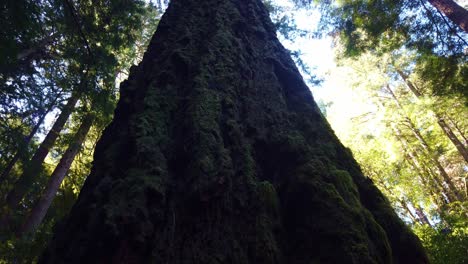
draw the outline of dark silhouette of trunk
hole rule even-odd
[[[22,226],[17,233],[18,236],[35,231],[42,221],[46,214],[63,180],[67,174],[71,165],[73,162],[75,157],[79,151],[90,129],[94,119],[93,115],[88,114],[84,119],[74,137],[67,150],[66,150],[52,174],[39,200],[34,206],[30,214]]]
[[[22,147],[23,145],[26,149],[30,143],[32,139],[39,129],[48,113],[54,108],[57,101],[60,96],[60,93],[51,103],[47,109],[43,112],[36,124],[31,131],[27,137],[26,136],[23,143],[22,141]],[[22,154],[20,150],[17,151],[17,152],[7,165],[0,176],[0,183],[6,180],[7,179],[16,163],[21,158]]]
[[[468,164],[468,149],[464,145],[457,137],[445,120],[443,116],[436,111],[434,111],[434,115],[440,128],[442,129],[445,135],[446,135],[456,148],[461,155]],[[397,72],[404,81],[406,85],[413,94],[419,99],[422,95],[414,84],[409,80],[407,75],[400,70],[396,69]]]
[[[419,142],[421,146],[426,152],[429,157],[437,168],[440,174],[446,183],[449,187],[451,191],[459,201],[463,201],[464,198],[455,185],[450,177],[447,173],[445,169],[440,162],[435,152],[429,145],[416,127],[415,125],[409,117],[393,91],[388,84],[386,85],[386,89],[389,93],[395,102],[395,103],[402,114],[406,124],[410,130],[414,135]]]
[[[172,0],[162,19],[141,64],[131,70],[128,80],[122,84],[120,98],[113,121],[106,129],[96,148],[92,170],[70,214],[58,230],[39,263],[315,263],[427,263],[427,258],[419,241],[396,215],[385,198],[369,179],[365,177],[347,149],[342,146],[323,117],[288,53],[276,38],[274,26],[260,0]]]
[[[6,203],[11,212],[12,211],[16,210],[23,197],[27,194],[34,180],[34,178],[40,171],[43,163],[50,150],[54,145],[60,133],[73,110],[78,99],[78,95],[74,93],[69,100],[45,138],[25,168],[23,173],[7,196]]]
[[[428,2],[432,4],[435,8],[449,18],[453,23],[457,25],[463,30],[467,33],[468,33],[468,10],[457,4],[455,1],[451,0],[428,0]]]

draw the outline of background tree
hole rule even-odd
[[[85,177],[89,172],[90,158],[96,138],[111,119],[117,98],[116,83],[123,78],[128,68],[140,57],[141,47],[147,45],[151,33],[157,25],[156,8],[141,1],[92,1],[94,3],[69,1],[29,1],[11,2],[7,1],[2,12],[6,27],[1,29],[5,33],[0,37],[1,51],[0,95],[1,123],[0,133],[5,135],[0,142],[2,149],[0,167],[3,176],[0,190],[3,222],[0,237],[2,241],[0,249],[2,260],[31,262],[36,258],[49,238],[53,224],[67,212],[73,203]],[[74,145],[73,152],[78,151],[78,155],[67,159],[71,169],[62,169],[61,179],[68,174],[70,179],[65,180],[60,191],[61,201],[52,205],[38,233],[17,239],[13,235],[42,194],[48,179],[64,153],[67,145]],[[92,112],[95,118],[87,138],[82,145],[71,136],[77,131],[80,121]],[[58,117],[55,122],[46,121],[52,119],[54,114]],[[10,51],[3,53],[5,47],[12,47]],[[20,17],[26,18],[17,22]]]
[[[466,205],[466,162],[462,154],[444,129],[449,129],[460,143],[464,142],[465,129],[458,129],[451,124],[440,124],[440,116],[444,116],[444,120],[454,120],[462,127],[466,127],[464,116],[468,113],[462,98],[454,96],[450,98],[429,94],[431,82],[426,80],[415,71],[407,74],[414,64],[414,58],[410,53],[402,52],[393,54],[385,54],[378,56],[367,52],[356,58],[340,60],[341,65],[332,76],[343,75],[343,79],[353,87],[353,93],[365,107],[356,112],[350,120],[339,117],[333,105],[327,107],[328,118],[340,138],[345,144],[351,148],[363,170],[389,198],[399,214],[421,236],[433,263],[443,263],[450,259],[454,263],[463,262],[465,255],[461,249],[466,247]],[[405,69],[404,76],[399,73],[399,69]]]

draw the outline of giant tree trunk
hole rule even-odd
[[[16,210],[21,200],[30,189],[36,175],[38,174],[43,163],[50,150],[54,145],[60,133],[73,110],[78,99],[78,95],[74,93],[69,100],[45,138],[27,165],[22,175],[16,182],[12,190],[8,194],[6,200],[7,205],[10,210]]]
[[[69,216],[60,227],[42,258],[41,263],[338,263],[428,263],[419,241],[398,218],[387,201],[369,179],[365,178],[348,150],[341,145],[324,119],[288,53],[277,40],[274,27],[260,0],[172,0],[162,19],[142,63],[131,70],[129,80],[122,85],[120,99],[113,122],[108,126],[95,150],[94,166]]]
[[[453,23],[457,25],[463,30],[467,33],[468,33],[468,10],[457,4],[455,1],[451,0],[428,0],[434,7],[450,19]]]
[[[30,214],[25,221],[23,225],[17,232],[17,236],[32,232],[40,225],[48,210],[63,180],[67,174],[89,131],[92,125],[94,118],[93,114],[88,114],[83,120],[72,141],[60,160],[55,169],[50,177],[45,189],[44,190],[42,195],[38,201],[34,206]]]

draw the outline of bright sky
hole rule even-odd
[[[335,131],[339,135],[343,135],[344,130],[348,129],[352,118],[367,112],[374,110],[370,104],[362,101],[361,97],[347,84],[347,72],[345,68],[337,68],[334,58],[334,52],[332,48],[332,40],[329,36],[323,39],[313,39],[310,36],[306,37],[299,37],[292,42],[280,38],[284,46],[289,49],[301,51],[301,59],[309,66],[313,69],[312,73],[325,81],[319,86],[309,85],[316,101],[332,102],[332,104],[327,110],[327,118]],[[296,22],[299,29],[314,31],[320,17],[320,13],[309,10],[293,11],[293,5],[290,0],[275,0],[276,4],[289,9]]]

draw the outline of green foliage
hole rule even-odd
[[[367,52],[373,52],[379,55],[387,54],[404,49],[415,51],[417,55],[416,65],[422,75],[428,80],[435,83],[431,87],[433,93],[438,95],[449,94],[457,94],[467,97],[466,90],[467,77],[466,70],[468,39],[468,35],[455,25],[450,22],[444,15],[425,1],[400,0],[396,1],[392,0],[373,1],[363,0],[355,1],[343,0],[339,1],[327,0],[323,1],[295,0],[298,6],[312,6],[321,10],[321,22],[317,33],[322,36],[326,34],[334,36],[336,40],[343,47],[341,56],[350,57],[355,57]]]
[[[33,173],[34,179],[31,185],[25,186],[29,191],[21,202],[19,209],[11,214],[9,220],[12,224],[8,230],[2,225],[0,236],[1,243],[0,254],[0,262],[15,263],[33,263],[52,234],[52,228],[69,210],[75,201],[86,177],[89,173],[95,144],[103,129],[111,120],[117,99],[117,85],[128,73],[128,68],[141,60],[144,51],[156,27],[159,16],[155,7],[142,1],[38,1],[22,0],[2,3],[0,21],[2,25],[0,32],[0,153],[0,172],[7,171],[7,165],[18,155],[18,160],[10,171],[1,180],[0,195],[1,215],[9,210],[5,205],[4,197],[12,189],[15,182],[28,168],[29,160],[50,127],[55,115],[60,112],[71,93],[79,95],[79,102],[66,126],[58,140],[53,147],[41,168],[36,168]],[[30,234],[26,237],[16,238],[14,232],[22,223],[41,195],[51,173],[71,141],[81,122],[83,116],[92,111],[97,118],[60,189],[42,224],[36,234]]]
[[[468,104],[468,64],[466,58],[461,59],[454,56],[446,57],[438,56],[434,54],[430,54],[418,58],[418,63],[415,70],[421,79],[425,80],[426,84],[429,88],[429,91],[434,94],[440,96],[454,96],[453,93],[456,92],[465,98],[465,104]]]
[[[352,59],[341,59],[338,71],[345,72],[347,83],[354,88],[354,93],[366,106],[359,110],[345,123],[339,122],[334,109],[335,104],[327,107],[327,113],[330,121],[341,140],[350,147],[363,170],[390,200],[393,206],[400,215],[419,235],[434,263],[461,263],[466,254],[466,204],[466,194],[463,190],[467,175],[465,161],[445,132],[439,120],[445,120],[446,129],[451,130],[461,143],[466,145],[467,124],[465,118],[468,112],[463,98],[454,96],[441,96],[432,94],[434,84],[433,79],[422,75],[420,71],[414,70],[415,60],[414,53],[403,51],[398,53],[376,55],[368,52]],[[453,83],[463,82],[465,76],[451,75]],[[454,186],[448,186],[447,178],[443,177],[444,172]],[[447,62],[447,67],[454,65]],[[455,192],[461,193],[456,198]]]
[[[434,227],[430,227],[426,225],[414,225],[413,229],[418,236],[419,236],[428,252],[431,263],[437,264],[454,263],[466,263],[466,257],[468,245],[468,228],[466,210],[466,201],[463,206],[459,203],[451,205],[448,210],[448,214],[444,216],[444,221],[438,224]]]

